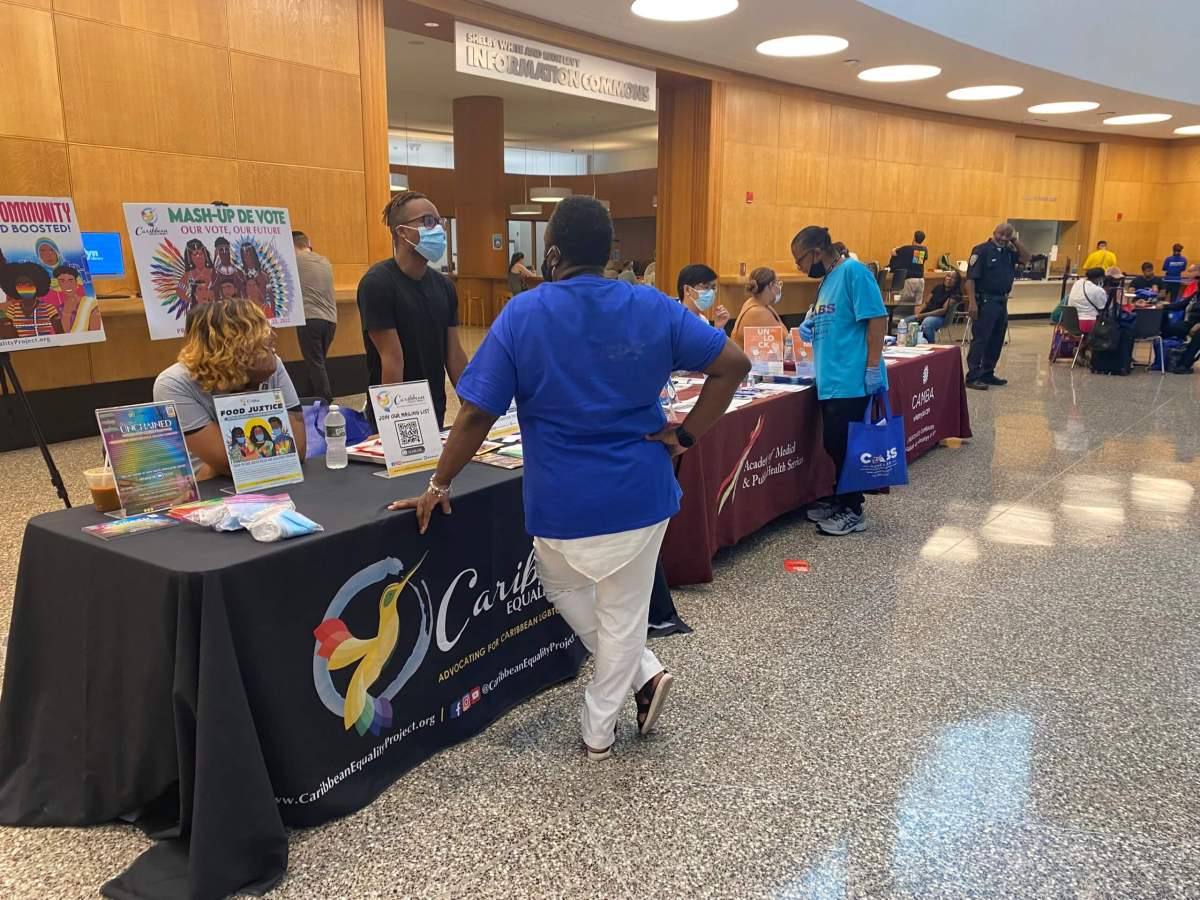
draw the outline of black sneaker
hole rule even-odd
[[[999,378],[992,375],[980,380],[984,383],[991,386],[1004,386],[1009,382],[1005,379]]]
[[[974,390],[985,391],[989,389],[987,384],[981,381],[968,381],[964,384],[966,388]]]

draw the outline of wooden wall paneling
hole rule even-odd
[[[886,265],[892,254],[893,249],[909,242],[915,228],[922,227],[923,221],[910,212],[900,211],[888,212],[876,210],[871,214],[870,235],[867,246],[867,256],[858,251],[863,261],[877,260],[881,266]]]
[[[958,216],[956,222],[956,231],[953,247],[952,262],[961,259],[968,259],[971,248],[989,239],[1000,218],[993,216]]]
[[[24,389],[28,391],[43,390],[89,383],[92,379],[92,364],[88,349],[96,344],[63,347],[55,347],[16,352],[12,354],[13,365]],[[104,323],[108,329],[108,323],[106,319]]]
[[[653,217],[629,217],[614,221],[614,246],[619,247],[623,261],[633,259],[639,264],[637,268],[640,272],[653,256],[655,249],[655,221]]]
[[[381,213],[390,198],[387,95],[387,76],[383,0],[358,0],[357,46],[361,113],[364,178],[365,251],[369,260],[385,259],[392,251],[390,235],[381,220]]]
[[[716,202],[725,170],[723,160],[725,87],[705,81],[692,81],[661,86],[659,92],[659,151],[657,175],[658,209],[656,231],[658,271],[672,281],[681,267],[692,262],[705,261],[723,271],[718,258],[717,235],[722,230],[724,205]]]
[[[52,8],[51,0],[7,0],[15,5],[22,5],[32,7],[39,9],[48,10]]]
[[[176,361],[183,339],[151,340],[145,315],[119,315],[104,318],[106,341],[88,345],[91,357],[91,382],[98,383],[153,377]]]
[[[781,147],[778,154],[778,178],[776,196],[777,203],[781,205],[822,207],[826,205],[829,159],[826,153],[814,153]]]
[[[862,256],[870,253],[870,245],[873,214],[870,210],[832,208],[825,211],[825,221],[814,223],[823,225],[829,229],[833,240],[842,242],[851,250]]]
[[[849,158],[875,160],[877,155],[877,138],[879,130],[879,113],[845,106],[832,106],[831,111],[831,126],[829,146],[829,154],[835,164]]]
[[[211,156],[233,156],[235,146],[235,123],[231,101],[228,53],[224,50],[104,23],[56,15],[55,22],[61,63],[62,91],[68,141],[81,143]],[[170,61],[150,69],[151,61]]]
[[[925,245],[929,248],[931,260],[930,266],[936,263],[938,257],[944,252],[950,251],[953,255],[957,216],[944,213],[924,214],[914,219],[913,224],[914,228],[919,228],[926,233]],[[906,243],[911,234],[906,236],[900,243]]]
[[[776,207],[771,235],[768,245],[763,248],[764,264],[771,265],[781,274],[796,274],[795,262],[790,252],[791,241],[800,230],[810,225],[827,225],[827,210],[820,207],[787,205]]]
[[[925,214],[948,213],[960,213],[963,201],[966,172],[960,169],[939,169],[932,167],[914,167],[907,167],[913,171],[912,184],[903,186],[892,205],[878,207],[882,209],[908,210]],[[880,163],[880,172],[885,171],[889,164]]]
[[[827,204],[832,209],[861,209],[868,210],[874,208],[873,200],[877,163],[874,159],[865,159],[831,154],[827,183]]]
[[[359,281],[370,264],[348,263],[333,263],[335,289],[356,289]],[[322,252],[320,247],[314,246],[316,252]],[[380,261],[372,258],[371,263]]]
[[[871,208],[882,211],[913,211],[918,208],[921,182],[919,167],[915,165],[879,160],[875,166],[874,179],[871,189]]]
[[[780,95],[771,91],[731,87],[727,90],[725,128],[726,140],[765,147],[774,148],[779,145],[781,101]]]
[[[229,44],[225,0],[102,0],[54,0],[54,11],[213,45],[224,48]]]
[[[1101,201],[1107,161],[1108,144],[1103,142],[1083,146],[1083,169],[1080,187],[1080,192],[1078,242],[1073,253],[1076,263],[1081,263],[1095,243],[1094,231]]]
[[[321,167],[364,171],[364,156],[360,86],[358,77],[233,51],[230,56],[238,158]]]
[[[444,217],[451,217],[455,215],[456,195],[455,174],[454,170],[409,166],[390,166],[390,171],[406,171],[411,189],[426,194]],[[519,195],[521,190],[520,185],[521,176],[506,176],[506,191]],[[370,217],[369,221],[373,224],[380,221],[381,211],[387,202],[386,198],[378,203],[378,208],[370,210]],[[384,257],[390,250],[390,241],[385,228],[380,227],[387,245],[384,249]],[[509,199],[510,203],[521,202],[517,199]]]
[[[831,112],[830,104],[789,94],[781,97],[778,145],[781,149],[813,155],[825,155],[829,152]]]
[[[4,44],[4,52],[0,54],[0,85],[4,85],[3,101],[0,105],[0,134],[22,137],[58,140],[65,138],[57,60],[53,51],[54,34],[51,14],[36,9],[0,2],[0,33],[10,37]]]
[[[922,123],[922,140],[920,154],[920,159],[923,163],[945,169],[955,169],[968,167],[967,156],[970,143],[968,139],[970,132],[968,128],[934,121],[926,121]]]
[[[365,353],[365,348],[360,318],[357,307],[354,303],[338,303],[338,320],[336,332],[328,355],[335,357],[360,355]],[[460,316],[464,309],[460,299]]]
[[[364,264],[368,261],[364,215],[365,199],[362,173],[239,161],[237,165],[241,202],[285,207],[289,210],[292,227],[309,235],[316,249],[333,262]]]
[[[881,114],[878,118],[876,159],[915,164],[922,162],[922,154],[924,135],[924,124],[923,120],[897,115],[887,115]]]
[[[1015,136],[1011,133],[985,128],[966,128],[964,152],[964,167],[984,171],[1003,173],[1009,170],[1009,162],[1014,153]]]
[[[753,203],[760,205],[773,205],[777,197],[779,153],[777,147],[754,144],[731,140],[724,143],[724,152],[721,200],[727,203],[746,202],[748,192],[753,192]]]
[[[1106,180],[1101,195],[1100,222],[1115,222],[1120,218],[1126,221],[1138,221],[1141,217],[1140,203],[1141,195],[1141,183],[1124,181]]]
[[[1111,181],[1139,183],[1143,181],[1146,167],[1146,147],[1113,143],[1109,147],[1106,178]]]
[[[74,198],[79,219],[91,230],[121,232],[127,274],[124,278],[108,280],[105,286],[111,291],[137,292],[137,280],[125,227],[122,202],[154,202],[173,201],[207,203],[219,197],[232,204],[240,202],[240,189],[236,162],[232,160],[154,153],[141,151],[73,144],[68,147]]]
[[[68,169],[66,143],[0,137],[0,170],[4,192],[18,195],[39,196],[67,196],[72,193]]]
[[[1018,137],[1015,142],[1012,164],[1009,168],[1010,174],[1078,180],[1082,177],[1084,164],[1083,145],[1056,141],[1041,140]]]
[[[504,118],[503,99],[493,96],[466,96],[453,99],[454,150],[457,202],[458,270],[460,274],[481,278],[505,278],[507,271],[507,209],[504,205]],[[501,247],[493,246],[493,236],[497,234],[503,235]]]
[[[356,0],[307,0],[301,3],[290,0],[228,0],[229,42],[232,49],[353,74],[359,74],[359,47],[360,23]]]

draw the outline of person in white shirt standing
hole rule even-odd
[[[298,274],[303,300],[306,323],[297,329],[298,343],[307,367],[312,395],[320,397],[328,403],[332,401],[332,390],[326,367],[326,357],[336,331],[337,311],[333,283],[333,270],[329,260],[314,251],[308,236],[300,231],[292,231],[292,237],[296,254]]]

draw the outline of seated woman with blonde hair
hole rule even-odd
[[[736,319],[732,336],[733,341],[744,350],[744,328],[749,327],[783,325],[782,320],[773,307],[780,302],[782,294],[782,285],[774,270],[768,267],[759,267],[752,271],[745,286],[747,297]]]
[[[176,362],[157,376],[153,390],[154,401],[174,403],[199,480],[230,473],[229,451],[215,410],[214,395],[276,389],[282,393],[300,459],[305,457],[305,428],[300,403],[290,376],[275,352],[275,335],[259,305],[245,298],[233,297],[196,305],[187,314],[184,342]]]

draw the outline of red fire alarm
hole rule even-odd
[[[746,203],[751,205],[754,201],[754,195],[752,191],[746,191]]]
[[[1117,212],[1116,215],[1116,220],[1120,222],[1123,218],[1123,213],[1121,212]]]

